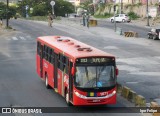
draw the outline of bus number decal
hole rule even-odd
[[[87,59],[81,59],[80,63],[81,62],[83,63],[87,62]]]

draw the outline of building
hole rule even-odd
[[[87,1],[89,0],[65,0],[72,3],[73,5],[77,6],[81,5],[79,4]]]
[[[125,4],[135,4],[139,3],[146,4],[147,2],[147,0],[115,0],[116,4],[117,3],[121,3],[121,2]],[[148,3],[151,4],[155,4],[160,2],[160,0],[148,0]],[[106,0],[106,3],[113,2],[114,0]]]

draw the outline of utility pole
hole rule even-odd
[[[116,3],[115,5],[116,1],[114,1],[114,23],[115,33],[116,31],[116,16],[115,18],[116,12]]]
[[[148,4],[148,0],[147,1],[147,10],[146,8],[147,14],[147,26],[151,26],[149,24],[149,15]]]
[[[7,0],[7,4],[6,13],[6,27],[10,26],[9,25],[9,20],[8,15],[9,7],[8,9],[9,0]]]
[[[120,12],[122,15],[123,11],[123,0],[121,0],[121,12]]]

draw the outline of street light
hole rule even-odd
[[[147,26],[151,26],[149,24],[149,15],[148,4],[148,0],[147,1],[147,10],[146,8],[147,12]]]
[[[51,1],[50,4],[52,7],[52,13],[54,16],[54,9],[55,1]]]

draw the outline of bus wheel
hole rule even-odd
[[[47,89],[50,89],[50,87],[48,83],[48,76],[46,74],[45,79],[45,85]]]
[[[69,95],[67,91],[66,92],[65,97],[67,105],[70,106],[71,106],[71,103],[69,101]]]

